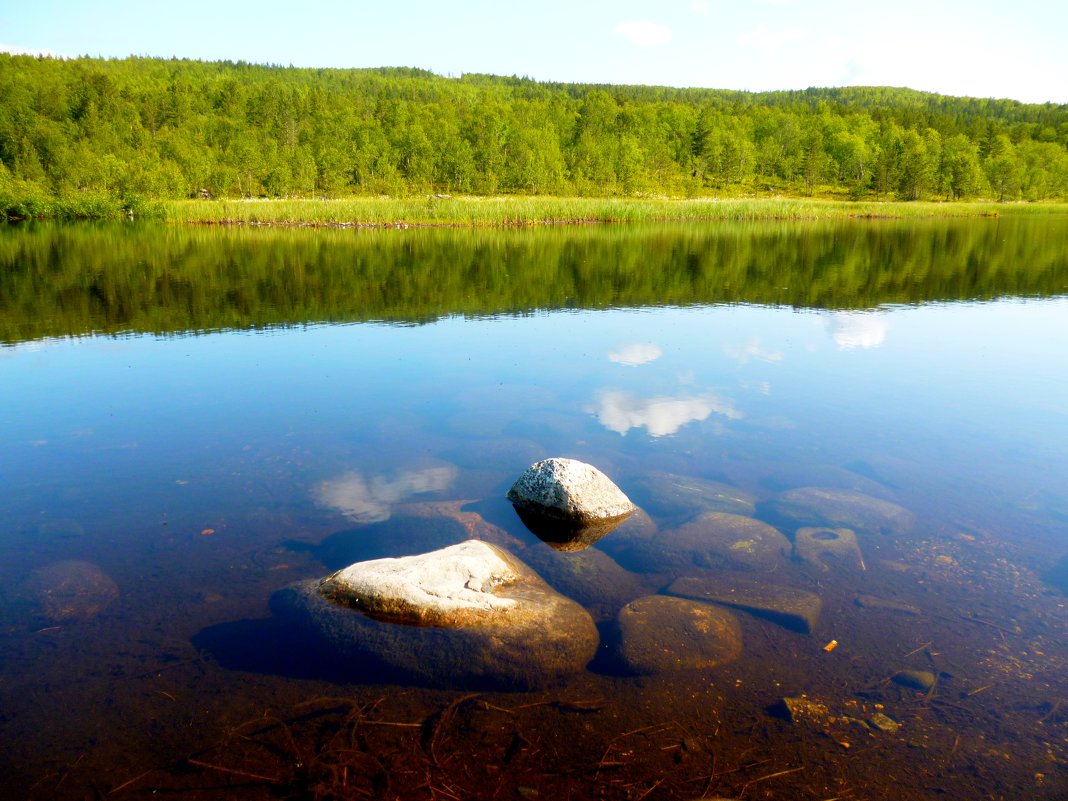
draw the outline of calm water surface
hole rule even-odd
[[[0,233],[0,795],[12,798],[548,798],[1017,799],[1068,798],[1068,220],[1051,219],[587,229],[522,232],[189,230],[148,227],[6,227]],[[627,532],[609,534],[589,552],[558,553],[529,533],[502,497],[527,464],[557,454],[597,464],[649,514],[669,555],[673,535],[725,493],[794,540],[799,523],[781,516],[782,494],[800,486],[850,490],[909,509],[915,523],[896,533],[857,532],[865,569],[840,561],[826,570],[792,557],[749,578],[817,593],[824,603],[816,628],[805,635],[739,610],[743,656],[718,668],[629,676],[616,655],[618,606],[688,575],[724,581],[741,567],[657,558],[658,550],[621,547]],[[603,647],[585,672],[540,692],[422,685],[333,659],[327,650],[271,613],[268,599],[284,586],[364,559],[424,552],[474,535],[498,540],[595,616]],[[787,721],[770,709],[783,698],[804,696],[816,712]],[[903,669],[933,674],[935,687],[921,691],[890,679]]]

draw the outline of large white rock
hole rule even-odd
[[[634,511],[635,506],[623,492],[597,468],[576,460],[558,457],[543,460],[532,465],[517,480],[507,494],[508,499],[519,508],[542,515],[584,525],[613,518],[622,518]]]
[[[497,589],[514,583],[520,578],[515,563],[504,556],[502,551],[482,541],[471,540],[426,554],[358,562],[322,580],[319,590],[333,601],[382,617],[390,617],[426,625],[477,625],[497,621],[508,614],[517,615],[523,612],[516,600],[496,594]]]
[[[552,589],[536,573],[505,550],[473,540],[425,554],[357,563],[321,580],[310,580],[289,586],[272,597],[272,610],[318,632],[355,671],[373,667],[429,684],[531,688],[545,686],[584,669],[598,647],[599,637],[591,616],[580,605]]]

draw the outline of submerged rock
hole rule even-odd
[[[97,616],[118,598],[119,591],[116,583],[96,565],[86,561],[74,560],[61,560],[33,571],[16,591],[16,601],[27,608],[30,615],[54,624],[90,619]]]
[[[671,473],[654,471],[635,481],[639,492],[636,497],[639,503],[660,518],[681,522],[707,512],[724,512],[741,515],[751,516],[755,509],[755,497],[731,485],[705,479]]]
[[[790,550],[790,543],[781,532],[766,523],[744,516],[721,512],[710,512],[681,527],[661,532],[644,530],[620,532],[603,547],[625,565],[647,572],[681,572],[693,567],[770,571],[780,567]]]
[[[907,688],[917,690],[923,692],[930,692],[935,686],[937,682],[937,676],[932,671],[912,670],[904,670],[894,674],[891,679],[894,683]]]
[[[821,727],[828,726],[837,721],[837,716],[832,713],[828,704],[805,696],[787,696],[768,708],[768,712],[774,716],[793,724],[805,722]]]
[[[905,532],[913,526],[914,518],[911,512],[894,503],[850,490],[815,487],[803,487],[783,492],[771,506],[772,514],[802,526],[818,526],[841,527],[870,533],[897,534]]]
[[[849,740],[840,739],[847,736],[849,731],[856,733],[863,731],[869,733],[880,731],[891,733],[900,729],[900,725],[882,713],[877,711],[867,720],[844,713],[838,709],[833,708],[829,702],[804,695],[784,697],[766,709],[770,714],[794,725],[800,725],[819,730],[825,735],[830,736],[842,746],[849,747]],[[854,702],[853,709],[858,709]]]
[[[882,598],[876,596],[861,594],[856,597],[854,603],[859,607],[864,609],[883,610],[897,612],[903,614],[916,616],[921,613],[921,609],[917,606],[906,602]]]
[[[651,595],[633,601],[621,609],[617,617],[619,636],[617,651],[620,660],[627,670],[637,674],[652,675],[678,670],[708,669],[738,659],[742,651],[742,638],[740,623],[730,612],[712,605],[663,595]]]
[[[801,560],[814,565],[825,571],[830,570],[832,566],[845,566],[867,570],[855,534],[851,529],[807,528],[798,529],[794,545],[794,554]]]
[[[645,585],[638,576],[623,568],[604,552],[594,547],[576,552],[563,552],[538,544],[523,551],[522,558],[532,567],[552,586],[560,592],[579,603],[590,611],[596,621],[612,620],[620,608],[629,602],[650,592],[653,588]]]
[[[901,724],[881,712],[876,712],[867,720],[871,727],[880,731],[887,733],[895,733],[901,729]]]
[[[550,588],[535,572],[506,551],[482,542],[472,540],[427,554],[357,563],[324,579],[301,582],[274,594],[271,607],[280,615],[308,625],[330,643],[343,659],[369,658],[412,679],[433,684],[468,684],[523,688],[542,687],[583,669],[595,652],[599,639],[592,618],[581,606]]]
[[[550,458],[533,464],[516,481],[507,494],[509,500],[526,514],[564,522],[579,528],[603,524],[616,518],[620,523],[635,510],[635,506],[611,480],[595,467],[576,460],[563,458]]]
[[[822,605],[821,599],[813,593],[735,574],[719,574],[709,578],[688,577],[675,580],[666,591],[673,595],[696,600],[711,601],[746,611],[794,631],[805,633],[811,632],[816,626]]]

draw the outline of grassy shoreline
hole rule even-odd
[[[1068,202],[1000,203],[989,201],[937,202],[861,201],[827,198],[766,197],[678,199],[523,196],[466,197],[456,196],[375,197],[359,196],[335,199],[286,199],[152,200],[88,194],[7,204],[8,219],[71,220],[160,220],[173,224],[245,226],[367,228],[444,227],[495,228],[613,223],[807,221],[867,218],[903,219],[1068,214]]]
[[[1012,204],[985,202],[886,202],[780,198],[748,199],[691,199],[687,200],[547,197],[430,197],[416,198],[351,198],[332,200],[190,200],[161,202],[163,218],[172,223],[247,226],[294,226],[375,228],[398,227],[511,227],[603,223],[818,220],[864,218],[982,217],[1027,214],[1068,214],[1068,204]]]

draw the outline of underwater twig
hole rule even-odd
[[[441,767],[436,751],[438,746],[443,738],[442,732],[451,722],[460,706],[469,701],[480,696],[480,693],[470,693],[453,700],[437,714],[437,718],[429,732],[429,736],[424,736],[426,750],[434,765]],[[431,721],[428,717],[420,726],[425,726]]]
[[[747,782],[739,793],[738,798],[741,799],[745,794],[747,790],[751,785],[768,780],[802,771],[804,770],[804,766],[777,772]]]
[[[974,616],[970,616],[962,614],[958,614],[958,619],[987,626],[1003,633],[1021,637],[1022,633],[1018,630],[1012,630],[987,620]],[[938,614],[938,617],[952,621],[952,618],[947,618]]]
[[[154,772],[155,768],[146,771],[128,780],[122,784],[114,788],[108,792],[109,796],[119,792],[133,784],[148,775]]]
[[[661,784],[663,783],[666,777],[662,777],[652,785],[635,800],[637,801],[641,801]]]
[[[226,773],[245,777],[276,784],[281,783],[280,779],[266,776],[236,769],[229,768],[191,758],[187,758],[185,761],[193,765]]]
[[[912,656],[924,649],[929,647],[933,644],[930,640],[915,649],[904,655],[902,658],[907,658]]]
[[[1044,723],[1053,719],[1060,709],[1063,703],[1063,699],[1058,699],[1052,706],[1051,710],[1046,715],[1039,719],[1039,722]]]

